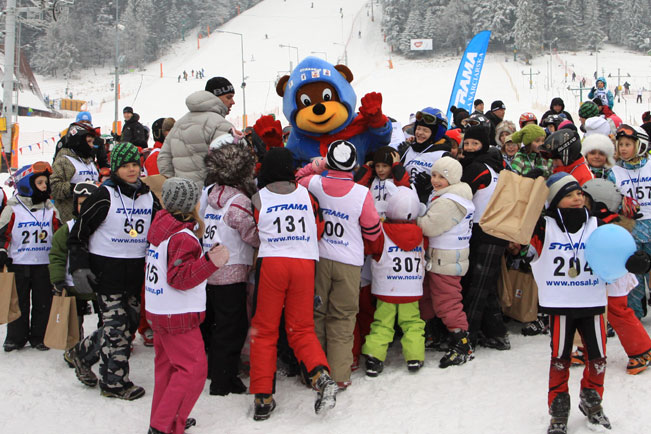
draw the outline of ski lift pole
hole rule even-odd
[[[534,75],[538,75],[540,74],[540,70],[535,73],[532,72],[532,68],[531,67],[529,73],[527,73],[523,71],[520,73],[525,76],[529,75],[529,79],[530,89],[533,89],[533,82],[532,78]]]
[[[575,91],[579,91],[579,93],[580,99],[579,104],[582,104],[583,100],[583,92],[584,90],[588,90],[591,88],[587,87],[584,87],[581,85],[580,84],[578,88],[572,88],[569,86],[568,85],[567,89],[574,92]]]

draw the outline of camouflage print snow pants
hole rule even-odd
[[[77,344],[78,354],[84,364],[91,366],[101,359],[100,366],[100,388],[105,389],[123,389],[132,385],[129,379],[129,363],[131,338],[137,329],[139,321],[140,300],[135,296],[124,294],[114,294],[108,295],[98,294],[97,300],[99,305],[104,325]]]

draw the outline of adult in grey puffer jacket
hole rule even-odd
[[[233,103],[234,88],[227,79],[220,77],[213,77],[206,85],[206,90],[194,92],[185,99],[189,112],[177,121],[165,140],[158,158],[158,165],[160,173],[166,177],[181,177],[195,181],[202,188],[206,177],[206,170],[204,159],[209,150],[210,143],[219,136],[234,130],[234,126],[225,119]]]

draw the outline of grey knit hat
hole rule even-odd
[[[165,209],[171,212],[177,211],[185,213],[190,213],[195,207],[199,200],[200,194],[200,190],[194,181],[178,177],[174,177],[166,180],[162,187],[162,192],[161,196]]]

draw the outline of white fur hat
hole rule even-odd
[[[607,119],[603,117],[599,116],[586,119],[584,126],[586,131],[585,138],[593,134],[598,134],[609,135],[613,133],[610,125]]]
[[[615,147],[611,139],[607,135],[597,133],[587,136],[582,142],[581,152],[585,157],[590,151],[597,150],[605,154],[607,158],[607,167],[611,167],[615,165],[614,156]]]

